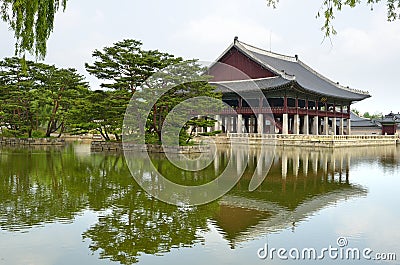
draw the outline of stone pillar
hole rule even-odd
[[[282,134],[288,134],[288,114],[283,114],[282,125]]]
[[[351,135],[351,120],[349,119],[347,119],[347,135]]]
[[[243,121],[242,114],[238,114],[237,121],[237,133],[243,133]]]
[[[327,116],[324,117],[324,122],[323,133],[324,135],[328,135],[329,133],[329,120]]]
[[[293,133],[298,135],[299,133],[300,135],[300,124],[299,115],[297,114],[295,115],[294,116],[294,131]]]
[[[228,133],[230,132],[230,116],[225,116],[224,121],[225,128],[225,132]]]
[[[262,114],[258,114],[258,123],[257,121],[258,127],[258,132],[259,134],[263,134],[264,132],[264,115]]]
[[[314,136],[315,135],[318,135],[319,133],[319,118],[318,116],[314,116],[313,121],[312,127],[313,131]]]
[[[305,135],[309,135],[309,116],[307,115],[304,116],[303,130],[303,134]]]
[[[341,118],[340,121],[339,131],[339,135],[344,135],[344,118]]]
[[[220,116],[219,115],[215,115],[214,120],[215,120],[214,127],[214,131],[218,131],[219,129],[219,122]]]
[[[335,116],[332,120],[332,131],[333,133],[331,134],[336,135],[336,129],[337,125],[336,122],[336,118]]]

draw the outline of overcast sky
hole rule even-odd
[[[99,81],[88,75],[84,68],[84,62],[92,62],[91,54],[93,50],[103,48],[123,39],[131,38],[142,41],[145,49],[156,49],[189,59],[196,58],[205,61],[214,61],[232,42],[235,35],[242,41],[272,51],[289,55],[298,54],[301,60],[322,74],[334,81],[350,87],[369,91],[372,97],[352,106],[363,112],[400,112],[398,85],[400,74],[400,21],[386,22],[386,8],[382,4],[375,6],[373,11],[365,3],[354,9],[346,8],[340,13],[336,13],[335,28],[339,33],[331,39],[323,41],[323,33],[320,29],[324,21],[315,18],[323,0],[281,0],[276,10],[268,7],[265,0],[205,0],[201,1],[121,0],[112,1],[100,0],[68,0],[66,12],[56,15],[55,29],[48,42],[48,53],[45,62],[62,67],[74,67],[87,77],[93,89],[98,89]],[[14,39],[6,24],[0,22],[0,58],[14,56]]]

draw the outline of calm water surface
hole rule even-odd
[[[400,264],[400,149],[392,146],[334,149],[276,148],[271,169],[262,185],[255,192],[248,192],[248,186],[259,154],[256,148],[249,153],[249,163],[243,177],[233,190],[219,200],[204,206],[188,208],[172,206],[151,198],[136,184],[129,171],[122,154],[90,153],[89,145],[70,145],[63,148],[36,149],[28,148],[0,148],[0,264],[152,264],[382,264]],[[260,259],[256,253],[267,244],[269,248],[299,249],[314,248],[318,251],[324,248],[337,247],[337,237],[345,237],[347,244],[344,248],[372,249],[373,253],[395,253],[398,261],[342,260],[326,257],[322,260],[281,260],[277,256]],[[176,182],[191,185],[198,185],[210,181],[216,173],[221,172],[229,158],[227,152],[221,149],[215,162],[203,171],[191,174],[180,172],[159,155],[152,155],[153,162],[160,171]],[[139,154],[134,164],[137,168],[137,174],[148,174]],[[237,167],[244,167],[237,155]]]

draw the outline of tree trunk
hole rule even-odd
[[[109,141],[110,139],[107,133],[102,131],[104,130],[100,127],[100,128],[95,129],[98,131],[99,131],[99,132],[106,141]]]
[[[162,134],[160,130],[156,130],[158,137],[159,144],[163,143],[162,142]]]
[[[63,121],[61,124],[61,129],[59,134],[57,138],[60,138],[62,134],[63,133],[65,128],[64,123]]]
[[[192,125],[192,129],[186,142],[187,145],[192,138],[194,132],[197,127],[193,126]]]
[[[57,96],[57,99],[54,100],[54,105],[50,119],[48,123],[47,129],[46,132],[46,137],[50,137],[51,132],[52,134],[51,130],[54,126],[54,120],[56,115],[59,108],[59,101],[61,100],[62,96],[62,94],[60,94],[64,91],[64,87],[63,86],[60,90],[60,92]]]

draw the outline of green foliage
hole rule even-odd
[[[43,59],[46,54],[47,47],[46,44],[49,37],[53,29],[55,13],[61,8],[65,9],[67,0],[2,0],[1,2],[0,11],[1,19],[6,22],[13,31],[16,39],[15,51],[16,55],[20,55],[26,51],[34,55],[38,58]]]
[[[216,131],[209,132],[205,133],[201,133],[198,135],[205,136],[214,136],[219,134],[223,132],[220,130],[218,130]]]
[[[114,135],[117,141],[120,139],[121,130],[125,111],[130,98],[130,93],[126,91],[106,91],[99,90],[88,93],[83,97],[77,100],[71,110],[68,117],[69,122],[71,125],[71,133],[76,134],[85,133],[94,130],[102,135],[105,140],[110,141],[111,139],[110,134]]]
[[[368,113],[370,112],[366,112],[362,114],[361,112],[356,109],[352,109],[352,113],[353,111],[357,116],[373,120],[375,119],[379,119],[383,116],[382,112],[376,112],[373,114]]]
[[[127,90],[134,93],[137,89],[145,80],[153,74],[169,65],[182,61],[182,58],[174,58],[174,56],[166,53],[162,53],[156,50],[141,50],[142,42],[130,39],[127,39],[116,43],[110,47],[106,47],[101,51],[95,50],[92,55],[96,61],[91,65],[87,63],[85,65],[87,71],[99,79],[104,81],[101,85],[101,87],[116,90]]]
[[[321,7],[316,16],[318,18],[322,18],[324,22],[321,29],[324,33],[325,37],[329,37],[337,33],[335,29],[332,24],[336,13],[342,10],[342,8],[346,6],[352,8],[364,3],[370,6],[372,11],[374,5],[385,1],[381,0],[327,0],[323,0]],[[400,0],[385,0],[387,8],[387,21],[393,21],[399,19],[400,15]],[[276,7],[279,1],[280,0],[266,0],[268,6]]]
[[[174,128],[182,128],[179,135],[179,140],[180,144],[188,144],[192,138],[192,134],[184,134],[192,124],[198,126],[200,120],[194,119],[191,124],[187,122],[187,117],[179,111],[171,114],[171,111],[178,105],[182,103],[181,107],[189,111],[194,107],[191,102],[185,103],[188,99],[196,98],[196,111],[206,110],[209,108],[215,108],[214,104],[210,102],[209,98],[221,99],[222,94],[214,92],[215,88],[208,83],[211,77],[204,75],[206,69],[199,64],[196,60],[187,60],[167,68],[149,80],[145,82],[140,91],[136,92],[140,94],[138,98],[151,100],[152,99],[159,99],[153,106],[147,121],[146,127],[146,134],[154,134],[158,136],[159,142],[163,139],[164,144],[171,145],[177,144],[174,139],[176,137],[172,135],[170,140],[167,136],[162,139],[162,132],[165,121],[168,115],[172,115],[169,120],[170,125]],[[210,120],[206,121],[201,120],[204,124],[199,125],[205,127],[213,126],[214,122]],[[146,100],[142,104],[149,104]]]
[[[45,138],[46,136],[46,132],[44,131],[37,130],[39,131],[33,131],[32,134],[32,138]]]
[[[187,141],[187,143],[194,138],[194,132],[195,132],[197,128],[202,128],[213,127],[216,121],[211,119],[207,119],[203,117],[199,118],[194,118],[187,122],[184,128],[188,130],[190,128],[191,128],[190,133],[188,136],[186,143]],[[221,133],[221,131],[213,131],[215,132],[205,133],[201,133],[198,135],[205,136],[213,136],[219,133]]]
[[[104,92],[96,91],[97,95],[90,95],[87,102],[81,101],[81,107],[75,112],[79,117],[74,120],[83,121],[74,128],[82,131],[93,129],[97,130],[106,140],[110,140],[109,133],[114,134],[118,141],[121,131],[125,110],[133,93],[139,93],[142,98],[159,99],[153,107],[145,127],[146,132],[140,132],[141,136],[145,134],[146,143],[157,144],[161,143],[161,134],[163,123],[170,110],[183,101],[196,96],[209,96],[214,97],[218,96],[213,92],[214,88],[207,83],[210,77],[202,76],[205,71],[195,60],[185,61],[181,58],[154,50],[143,50],[141,42],[131,39],[127,39],[116,43],[112,46],[103,48],[102,51],[96,49],[92,54],[95,59],[93,64],[86,63],[85,66],[88,72],[104,82],[100,86],[111,90]],[[177,83],[184,75],[192,77],[201,77],[198,82],[181,82]],[[183,129],[180,135],[180,143],[184,145],[189,137]],[[170,88],[164,95],[159,94],[161,89]],[[149,102],[136,102],[140,105],[145,105]],[[136,126],[135,130],[143,126]],[[137,117],[128,117],[135,120]]]
[[[367,118],[372,120],[376,119],[380,119],[383,115],[383,113],[381,112],[376,112],[373,114],[368,113],[370,112],[365,112],[363,115],[364,118]]]
[[[354,109],[350,110],[358,116],[361,116],[360,111],[356,109]]]
[[[0,100],[2,103],[0,107],[0,126],[5,128],[16,137],[25,135],[31,138],[34,131],[41,130],[45,130],[45,137],[50,137],[50,134],[58,131],[62,133],[66,125],[66,117],[69,110],[74,103],[75,99],[80,97],[82,93],[88,92],[88,87],[81,75],[77,74],[75,69],[60,69],[50,65],[28,61],[21,63],[21,59],[14,57],[12,58],[6,58],[0,62]]]

